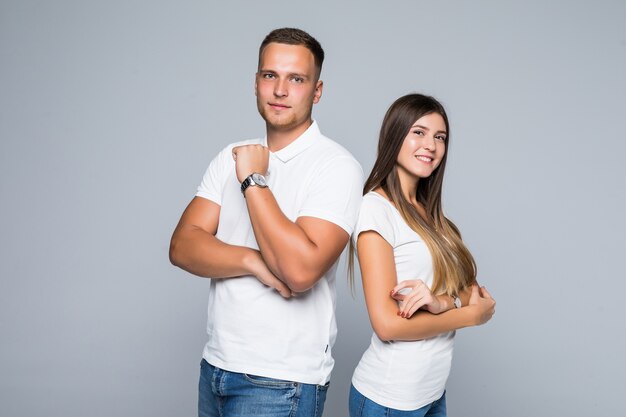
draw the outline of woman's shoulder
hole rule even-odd
[[[371,191],[363,196],[363,199],[359,214],[360,223],[369,223],[373,221],[379,225],[385,224],[394,225],[397,221],[395,212],[396,210],[392,203],[379,193],[375,191]]]
[[[355,229],[354,237],[355,241],[362,232],[368,231],[372,231],[376,232],[384,238],[389,244],[394,245],[395,239],[396,220],[393,212],[394,208],[388,200],[380,194],[374,191],[370,191],[364,195],[357,223]]]
[[[383,195],[376,191],[370,191],[364,195],[363,198],[361,209],[378,211],[379,212],[384,212],[391,213],[395,208],[391,202]]]
[[[363,200],[371,202],[370,204],[386,204],[390,205],[392,204],[384,194],[383,195],[384,191],[372,190],[371,190],[363,196]]]

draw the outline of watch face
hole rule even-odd
[[[252,174],[252,179],[256,185],[263,187],[266,187],[267,185],[265,177],[262,175],[257,173],[253,173],[255,174]]]

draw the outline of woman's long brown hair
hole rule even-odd
[[[419,94],[410,94],[397,99],[391,106],[384,117],[379,137],[377,157],[371,172],[364,185],[363,194],[380,187],[398,210],[404,220],[425,242],[432,256],[434,275],[431,291],[435,294],[445,293],[454,296],[475,282],[477,268],[474,259],[462,240],[458,229],[443,213],[441,200],[443,180],[450,143],[450,129],[448,119],[444,108],[435,98]],[[417,202],[425,208],[426,218],[422,217],[415,208],[403,195],[397,171],[396,161],[403,142],[415,121],[430,113],[438,113],[444,120],[447,132],[446,151],[440,164],[428,178],[419,178],[416,193]],[[353,287],[354,258],[355,248],[351,239],[348,264],[350,285]]]

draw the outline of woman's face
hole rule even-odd
[[[440,164],[445,154],[447,134],[446,127],[443,117],[437,113],[430,113],[420,118],[414,122],[403,142],[402,146],[398,155],[396,164],[400,171],[416,179],[429,177],[432,173]]]

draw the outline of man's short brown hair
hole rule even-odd
[[[262,53],[265,47],[270,43],[276,43],[292,45],[300,45],[305,47],[313,53],[318,79],[321,72],[324,56],[324,52],[319,42],[313,37],[303,30],[295,28],[280,28],[272,31],[265,37],[260,46],[259,51],[259,66]]]

